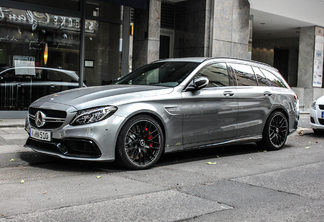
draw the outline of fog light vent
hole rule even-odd
[[[315,121],[313,117],[310,117],[310,122],[314,124],[315,124]]]
[[[62,142],[66,145],[66,146],[68,153],[68,155],[76,155],[93,157],[97,157],[101,156],[101,153],[99,149],[96,144],[96,143],[92,142],[94,141],[88,140],[71,139],[67,139]]]

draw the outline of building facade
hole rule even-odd
[[[221,56],[251,59],[267,63],[278,68],[288,82],[298,94],[301,101],[301,108],[307,112],[312,101],[322,93],[324,25],[320,18],[311,20],[300,12],[292,13],[280,8],[289,7],[278,0],[264,0],[262,5],[258,0],[63,0],[50,1],[29,0],[1,0],[0,6],[0,118],[21,118],[26,116],[29,104],[38,97],[67,89],[70,82],[77,81],[77,87],[108,85],[115,79],[140,66],[159,59],[174,57],[210,57]],[[53,70],[77,76],[77,80],[55,77],[50,72]],[[307,4],[314,10],[323,7],[324,2],[320,0],[311,0],[315,5]],[[8,69],[14,70],[9,74]]]
[[[251,42],[252,54],[252,59],[270,64],[278,69],[293,89],[298,94],[300,101],[300,111],[309,112],[313,101],[324,94],[323,74],[324,22],[324,1],[320,0],[310,0],[306,1],[300,0],[287,0],[283,1],[279,0],[249,0],[250,4],[250,13],[252,22],[253,33]]]

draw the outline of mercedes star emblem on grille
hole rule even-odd
[[[46,115],[41,111],[37,111],[35,117],[35,123],[37,127],[41,127],[45,125],[45,119]]]

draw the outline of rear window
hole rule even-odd
[[[238,86],[257,86],[257,81],[255,77],[254,73],[251,66],[250,65],[236,64],[231,64],[231,66],[233,69],[236,75],[237,81]]]
[[[271,86],[270,82],[269,82],[265,76],[260,70],[259,68],[255,67],[253,67],[253,70],[256,76],[258,81],[258,85],[261,86]]]
[[[262,73],[263,73],[271,84],[272,86],[277,87],[287,88],[286,84],[279,78],[275,75],[267,70],[261,68]]]

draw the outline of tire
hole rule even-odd
[[[281,112],[279,111],[275,111],[268,118],[263,131],[263,136],[262,141],[257,144],[261,147],[270,150],[277,150],[281,149],[284,145],[287,139],[288,133],[289,128],[287,119],[285,115]]]
[[[159,124],[151,117],[147,115],[138,115],[128,120],[122,128],[119,135],[117,140],[116,155],[116,160],[119,165],[126,168],[138,170],[142,169],[146,169],[152,167],[159,159],[163,152],[164,148],[164,135],[162,130]]]

